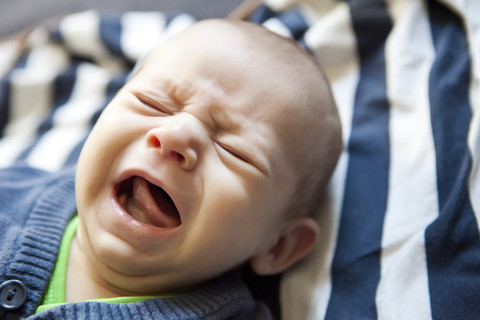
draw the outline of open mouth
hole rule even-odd
[[[123,181],[117,185],[117,198],[120,205],[123,209],[135,219],[140,222],[161,228],[173,228],[181,225],[181,218],[175,204],[169,195],[161,188],[151,183],[143,177],[133,176]]]

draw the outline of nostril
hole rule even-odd
[[[150,143],[152,146],[156,148],[160,148],[161,146],[161,144],[158,138],[154,136],[153,135],[150,139]]]
[[[173,151],[171,153],[173,157],[177,158],[177,160],[181,163],[183,163],[185,161],[185,157],[181,154],[177,152]]]

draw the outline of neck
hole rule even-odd
[[[71,244],[68,262],[66,280],[66,302],[70,302],[92,300],[106,298],[114,298],[122,295],[111,288],[103,279],[99,278],[89,261],[87,256],[83,253],[78,244],[76,235]]]

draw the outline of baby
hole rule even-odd
[[[223,20],[206,20],[169,39],[156,49],[105,109],[85,143],[76,169],[75,188],[78,219],[69,236],[63,236],[62,247],[66,241],[66,257],[59,258],[48,290],[42,301],[38,316],[98,316],[100,311],[103,318],[137,311],[142,318],[148,318],[148,313],[162,312],[168,320],[178,318],[186,312],[197,317],[267,319],[268,312],[262,304],[253,302],[233,271],[248,264],[258,275],[271,275],[281,273],[309,253],[316,243],[319,228],[311,216],[334,168],[341,150],[341,129],[335,105],[327,82],[313,59],[294,43],[253,24]],[[55,298],[54,280],[60,282],[60,298]],[[64,260],[63,274],[60,270],[60,260]]]

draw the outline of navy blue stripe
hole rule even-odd
[[[10,112],[9,108],[10,102],[10,75],[6,75],[0,79],[0,138],[4,137],[4,131],[9,119]]]
[[[21,57],[16,63],[14,67],[14,69],[24,69],[26,67],[27,61],[27,55],[25,55]]]
[[[127,71],[122,74],[114,78],[108,83],[106,91],[106,99],[105,106],[97,111],[93,116],[91,120],[91,126],[93,127],[100,116],[104,109],[111,101],[126,82],[129,76],[129,71]]]
[[[50,32],[50,40],[51,40],[58,43],[63,43],[64,41],[63,36],[58,26]]]
[[[436,52],[436,58],[431,70],[429,82],[429,93],[431,108],[431,118],[436,154],[439,217],[427,229],[425,234],[429,287],[433,319],[480,319],[480,237],[473,209],[469,199],[468,182],[472,161],[467,142],[468,131],[471,118],[471,109],[468,90],[471,77],[471,64],[467,39],[461,20],[451,11],[437,2],[429,0],[428,5],[432,36]]]
[[[392,27],[392,23],[382,0],[349,1],[352,22],[357,39],[360,62],[360,77],[355,97],[351,134],[348,146],[349,158],[337,245],[332,267],[332,290],[325,319],[377,319],[375,297],[380,275],[380,256],[383,225],[387,202],[390,154],[389,133],[389,107],[386,91],[385,60],[384,51],[385,41]]]
[[[38,132],[39,135],[42,135],[48,132],[53,126],[53,117],[58,108],[59,108],[68,102],[72,94],[74,86],[76,79],[76,73],[79,66],[81,62],[77,60],[78,61],[71,61],[69,68],[62,73],[57,76],[54,83],[54,95],[55,97],[52,110],[43,122],[39,127]]]
[[[10,103],[11,77],[13,70],[18,69],[24,68],[26,64],[26,56],[22,56],[17,61],[12,69],[0,79],[0,138],[4,137],[4,130],[8,123],[10,114]]]
[[[269,7],[265,5],[261,5],[250,15],[249,20],[252,22],[256,23],[261,24],[268,20],[269,19],[277,16],[277,13],[274,11]]]
[[[249,19],[253,22],[261,24],[272,18],[276,18],[278,20],[289,30],[291,34],[293,39],[297,41],[302,45],[304,45],[303,37],[306,32],[310,27],[308,23],[302,14],[299,10],[289,10],[281,13],[277,13],[267,6],[262,5],[254,11]]]
[[[171,11],[163,12],[165,20],[165,26],[167,26],[176,19],[180,16],[184,15],[185,13],[181,11],[177,10],[169,10]]]
[[[281,14],[277,18],[283,25],[287,27],[292,35],[292,38],[297,41],[303,39],[305,32],[309,29],[309,25],[301,13],[297,10],[290,10]]]
[[[121,47],[121,33],[122,29],[121,22],[119,16],[105,15],[101,16],[99,31],[102,41],[105,46],[112,54],[123,57],[123,53]]]

